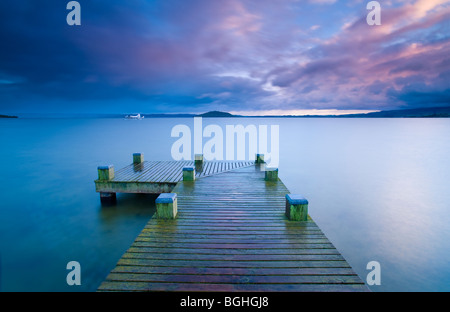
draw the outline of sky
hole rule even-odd
[[[276,114],[341,113],[443,106],[450,106],[450,0],[381,1],[381,25],[369,26],[366,20],[368,12],[366,0],[129,0],[81,0],[81,25],[69,26],[66,21],[68,1],[54,0],[1,0],[0,5],[0,113],[199,113],[215,110],[252,115]]]

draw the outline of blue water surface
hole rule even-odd
[[[364,281],[369,271],[366,266],[369,261],[378,261],[381,266],[381,285],[369,287],[374,291],[450,291],[450,193],[449,189],[450,171],[450,119],[372,119],[210,118],[203,120],[203,124],[217,124],[225,130],[225,124],[278,125],[280,130],[279,175],[291,192],[304,195],[309,201],[309,214]],[[94,186],[97,166],[112,164],[118,169],[131,163],[133,152],[143,152],[146,160],[171,160],[171,146],[177,138],[171,138],[171,128],[179,123],[193,127],[193,119],[153,118],[142,120],[104,119],[0,119],[0,291],[95,291],[153,214],[155,195],[119,194],[117,206],[102,207]],[[81,264],[82,286],[67,286],[67,263],[73,260]]]

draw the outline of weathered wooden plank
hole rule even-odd
[[[232,216],[211,216],[203,215],[201,219],[207,222],[218,222],[216,221],[225,222],[246,222],[251,223],[266,222],[271,220],[276,221],[284,221],[286,217],[281,215],[277,216],[259,216],[249,220],[247,216],[238,216],[240,215]],[[182,215],[177,217],[178,220],[193,220],[192,216],[186,216]],[[197,219],[199,218],[194,218]]]
[[[117,175],[116,176],[114,180],[117,181],[121,182],[128,181],[137,181],[140,177],[144,175],[155,167],[158,163],[159,162],[145,162],[136,167],[132,164],[128,166],[126,171],[125,171],[122,176],[121,174]],[[142,169],[138,171],[134,169]]]
[[[267,243],[277,241],[277,242],[301,240],[325,240],[327,239],[325,235],[271,235],[266,233],[264,234],[246,234],[242,235],[213,234],[204,233],[204,234],[199,233],[195,234],[167,233],[153,233],[155,234],[142,235],[139,237],[143,238],[147,238],[161,241],[174,240],[187,241],[185,240],[198,241],[205,241],[205,240],[218,242],[221,241],[230,241],[247,242],[251,240],[255,243],[260,243],[258,242]]]
[[[169,162],[167,163],[159,163],[153,170],[148,172],[148,175],[144,178],[146,179],[142,179],[143,182],[156,182],[161,173],[169,167],[174,165],[173,163]]]
[[[296,228],[288,229],[283,229],[259,227],[253,227],[251,228],[238,228],[232,229],[216,228],[218,229],[210,228],[168,228],[164,229],[162,228],[144,228],[141,233],[144,235],[152,235],[155,233],[170,233],[185,234],[218,235],[286,235],[286,236],[293,235],[297,237],[301,237],[306,235],[313,236],[325,236],[320,230],[301,230]]]
[[[230,227],[218,227],[217,229],[211,228],[184,227],[180,226],[180,229],[168,228],[166,229],[159,227],[144,228],[142,232],[144,234],[157,233],[171,233],[176,232],[180,234],[200,234],[221,235],[219,234],[232,235],[259,234],[262,235],[293,235],[297,236],[302,235],[324,235],[320,230],[310,229],[304,229],[292,228],[288,230],[284,230],[276,228],[265,227],[261,228],[254,226],[242,229]]]
[[[231,232],[230,233],[222,232],[215,231],[210,233],[206,232],[187,232],[183,233],[177,232],[163,231],[165,232],[147,232],[143,233],[140,237],[144,238],[149,237],[159,238],[172,237],[176,237],[181,239],[186,238],[192,237],[194,239],[206,238],[210,237],[212,240],[225,239],[223,238],[234,240],[241,238],[246,240],[251,239],[256,239],[260,241],[275,240],[280,240],[287,239],[291,241],[293,240],[306,239],[312,240],[315,239],[326,239],[326,236],[323,234],[308,234],[310,233],[303,234],[275,233],[271,234],[266,232],[259,232],[245,233],[244,231],[235,233]]]
[[[340,261],[345,259],[339,254],[288,254],[276,255],[266,254],[262,255],[258,254],[223,254],[219,255],[215,254],[180,254],[170,253],[166,254],[154,253],[142,253],[128,252],[123,255],[123,259],[143,259],[166,260],[173,260],[206,261],[220,261],[224,262],[229,261],[283,261],[281,262],[290,261]]]
[[[158,166],[159,166],[160,162],[159,161],[155,162],[151,162],[145,161],[143,163],[135,167],[133,164],[129,166],[130,169],[127,176],[121,177],[116,177],[116,181],[125,182],[141,181],[141,178],[148,174]],[[135,168],[137,169],[141,169],[140,171],[136,171]]]
[[[212,168],[212,173],[210,174],[216,174],[218,171],[219,173],[218,164],[217,162],[214,162]]]
[[[245,248],[237,249],[207,248],[197,248],[194,250],[186,248],[186,249],[162,247],[155,247],[141,246],[133,244],[127,251],[127,253],[132,253],[173,254],[206,254],[229,255],[239,255],[243,254],[250,255],[303,255],[307,254],[311,255],[322,254],[332,254],[336,255],[340,253],[333,247],[325,248],[318,248],[312,249],[308,248],[298,249],[300,248],[282,249],[243,249]]]
[[[207,176],[212,175],[213,171],[213,168],[214,164],[215,163],[211,162],[208,167],[204,174],[204,176]]]
[[[175,165],[171,162],[160,162],[153,170],[149,171],[145,178],[144,177],[140,179],[140,181],[145,182],[157,182],[158,180],[158,178],[165,169],[166,171],[167,167],[169,167]]]
[[[156,182],[161,182],[165,181],[170,180],[169,177],[170,176],[175,173],[182,171],[183,165],[182,163],[174,162],[174,164],[170,166],[167,166],[157,179],[153,180]]]
[[[142,177],[149,173],[156,167],[161,163],[159,161],[155,162],[149,162],[145,161],[137,167],[132,164],[128,166],[128,170],[123,176],[121,175],[117,175],[114,180],[117,181],[140,181]],[[141,168],[141,170],[139,171],[135,171],[135,168]]]
[[[196,178],[200,178],[205,176],[208,169],[211,165],[211,162],[208,161],[204,161],[200,171],[196,170]]]
[[[111,281],[136,282],[151,282],[149,283],[160,282],[189,283],[202,283],[225,284],[363,284],[358,276],[352,275],[341,275],[337,276],[319,275],[287,275],[269,275],[265,276],[257,275],[252,275],[250,271],[248,275],[200,275],[163,274],[121,273],[111,273],[106,280]]]
[[[208,237],[208,235],[181,235],[173,234],[175,235],[166,234],[162,235],[158,234],[157,236],[141,236],[139,241],[150,241],[159,242],[161,245],[169,242],[178,241],[185,243],[194,243],[219,244],[226,243],[230,244],[235,243],[250,245],[257,244],[267,244],[272,245],[297,241],[298,240],[303,240],[310,243],[324,243],[328,239],[324,236],[316,238],[302,237],[284,237],[280,235],[275,237],[271,241],[269,236],[247,236],[243,238],[238,236],[232,236]]]
[[[166,222],[162,219],[157,219],[156,222],[150,222],[143,228],[157,228],[164,229],[172,226],[176,227],[180,229],[187,228],[195,228],[214,229],[216,228],[221,230],[239,228],[256,228],[263,227],[269,230],[273,228],[275,229],[294,228],[301,230],[317,231],[321,231],[317,225],[308,223],[300,224],[294,222],[290,223],[286,222],[286,220],[281,220],[280,222],[272,221],[269,222],[265,221],[256,222],[236,221],[218,221],[213,223],[203,220],[192,220],[186,219],[182,221],[178,220]]]
[[[176,184],[174,183],[150,183],[128,182],[113,182],[115,181],[97,182],[96,180],[95,184],[97,192],[118,193],[140,193],[149,194],[170,193],[174,188]]]
[[[162,243],[162,244],[174,242],[175,241],[180,243],[215,244],[227,243],[228,244],[247,244],[245,245],[262,244],[274,245],[283,244],[287,244],[301,241],[303,243],[317,244],[322,243],[327,243],[329,239],[325,238],[320,238],[314,239],[306,238],[300,239],[296,238],[292,239],[259,239],[233,238],[235,239],[229,238],[219,239],[212,238],[208,239],[208,238],[199,239],[193,238],[161,238],[145,237],[139,236],[135,241],[152,241]]]
[[[99,291],[119,291],[123,292],[130,291],[183,291],[200,292],[205,291],[214,292],[353,292],[357,291],[367,292],[368,290],[366,286],[362,284],[351,284],[347,285],[343,284],[222,284],[200,283],[158,283],[136,282],[122,283],[124,282],[106,282],[100,286]]]
[[[247,250],[258,249],[268,249],[272,250],[281,249],[291,248],[295,250],[300,249],[335,248],[330,242],[318,243],[298,243],[298,242],[279,244],[240,244],[218,243],[214,244],[202,243],[193,243],[165,242],[163,246],[160,242],[156,242],[150,239],[146,239],[144,240],[137,240],[132,244],[137,246],[156,247],[167,247],[176,248],[182,250],[191,248],[192,249],[200,249],[204,248],[225,250],[228,249],[243,249]]]
[[[128,177],[132,176],[136,176],[136,172],[133,171],[132,166],[130,166],[123,168],[123,169],[116,172],[115,173],[114,179],[111,180],[115,181],[123,181],[127,180]]]
[[[325,268],[329,267],[350,268],[349,264],[344,260],[328,261],[330,260],[303,260],[281,261],[222,261],[218,260],[214,261],[210,260],[209,261],[181,260],[182,259],[177,260],[173,259],[169,260],[165,259],[147,259],[125,258],[123,257],[119,260],[118,265],[149,266],[170,267],[174,266],[179,267],[199,267],[222,268],[253,268],[257,267],[262,268]]]
[[[250,273],[256,276],[261,275],[265,276],[274,275],[326,275],[330,276],[337,275],[354,276],[356,275],[351,268],[340,268],[336,267],[322,268],[249,268],[210,268],[188,267],[160,267],[138,266],[122,266],[118,265],[113,269],[112,273],[134,273],[157,274],[187,274],[198,275],[202,274],[213,275],[246,275]]]
[[[165,235],[170,234],[189,235],[193,235],[195,238],[195,235],[214,235],[214,237],[218,237],[218,235],[224,235],[228,236],[239,235],[241,236],[246,235],[263,237],[266,236],[273,236],[273,235],[290,238],[296,237],[299,238],[305,237],[306,238],[321,238],[325,235],[321,231],[301,230],[295,231],[295,229],[289,230],[291,231],[274,230],[269,233],[270,229],[263,229],[254,227],[246,230],[209,230],[211,231],[200,229],[183,229],[179,231],[175,229],[158,230],[156,229],[142,229],[142,236],[152,236],[155,234],[160,234]]]
[[[182,168],[186,166],[188,166],[188,162],[179,162],[180,164],[178,168],[169,173],[170,174],[165,177],[165,180],[173,182],[177,182],[181,180],[182,178]]]

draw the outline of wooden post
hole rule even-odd
[[[116,197],[116,193],[110,193],[100,192],[100,200],[102,205],[112,205],[116,203],[117,201]]]
[[[195,160],[194,162],[196,167],[198,165],[203,165],[203,154],[195,154],[194,158]]]
[[[265,171],[265,180],[268,181],[278,181],[278,168],[266,168]]]
[[[183,181],[194,181],[195,179],[195,168],[193,167],[183,167]]]
[[[107,166],[99,166],[98,169],[98,180],[106,181],[111,180],[114,178],[114,169],[113,165],[109,165]]]
[[[159,195],[159,196],[156,200],[156,217],[159,219],[175,219],[177,215],[177,194],[175,193],[163,193]]]
[[[139,172],[143,170],[144,166],[144,157],[143,153],[134,153],[133,156],[133,168],[134,172]]]
[[[113,179],[114,177],[114,169],[113,165],[110,165],[106,166],[99,166],[98,169],[98,180],[103,181],[109,181]],[[100,192],[100,200],[102,204],[107,204],[105,205],[111,204],[115,204],[116,202],[116,193],[112,193]]]
[[[198,172],[202,172],[203,170],[203,154],[195,154],[194,161],[195,170]]]
[[[290,219],[288,220],[297,221],[307,221],[308,215],[308,201],[301,195],[291,194],[287,194],[286,197],[286,216]]]
[[[256,164],[260,164],[265,162],[264,159],[264,154],[256,154],[255,164],[256,162]]]
[[[133,156],[133,164],[139,164],[143,163],[144,159],[144,157],[143,153],[134,153]]]

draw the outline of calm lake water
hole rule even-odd
[[[309,199],[309,214],[364,281],[369,271],[365,268],[369,261],[378,261],[381,265],[381,286],[371,286],[372,291],[450,291],[450,119],[245,119],[203,119],[203,124],[217,124],[225,128],[226,124],[280,125],[280,153],[279,176],[292,193],[300,193]],[[0,120],[0,291],[95,291],[153,214],[155,196],[119,194],[117,207],[101,207],[94,185],[98,165],[113,164],[118,169],[131,163],[133,152],[143,152],[146,160],[171,160],[171,145],[177,140],[171,137],[171,128],[178,124],[194,125],[191,118],[133,120],[107,119],[34,119]],[[71,259],[81,263],[81,286],[67,286],[66,281],[66,265]]]

